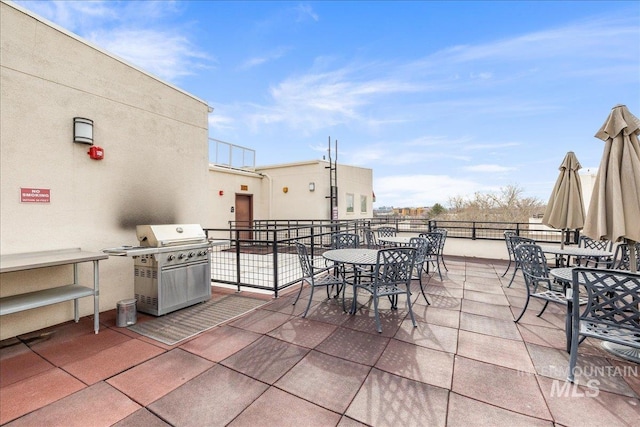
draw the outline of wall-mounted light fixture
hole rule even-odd
[[[89,119],[78,117],[73,117],[73,132],[74,142],[78,143],[82,143],[86,144],[93,145],[93,121]]]
[[[309,191],[311,192],[315,191],[315,182],[310,182],[309,185]]]

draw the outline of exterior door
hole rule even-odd
[[[240,240],[248,239],[248,240],[252,239],[252,234],[251,229],[253,218],[253,212],[252,195],[240,194],[236,194],[235,205],[236,206],[235,213],[235,218],[237,229],[246,228],[250,231],[240,233]]]

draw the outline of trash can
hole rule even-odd
[[[136,299],[129,299],[125,300],[122,300],[117,303],[117,312],[116,327],[126,327],[135,324],[137,320]]]

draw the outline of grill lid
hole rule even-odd
[[[136,234],[141,246],[150,247],[158,247],[182,245],[207,242],[206,234],[199,224],[165,224],[163,225],[138,225],[136,228]]]

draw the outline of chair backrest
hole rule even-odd
[[[629,247],[628,243],[619,243],[616,247],[612,263],[611,262],[610,268],[618,270],[630,270],[630,254]],[[640,242],[634,245],[635,249],[636,257],[636,270],[640,271]]]
[[[514,247],[514,255],[522,271],[527,286],[531,292],[535,292],[540,284],[544,283],[545,287],[550,284],[549,270],[546,258],[540,246],[536,244],[522,243]]]
[[[514,251],[514,256],[515,254],[515,248],[520,245],[523,244],[536,244],[535,240],[529,238],[523,237],[516,235],[512,235],[514,236],[510,236],[510,239],[511,245]]]
[[[359,245],[359,235],[352,233],[337,233],[332,236],[332,248],[336,249],[351,248],[357,248]]]
[[[432,256],[438,255],[441,242],[443,237],[442,233],[434,232],[429,232],[427,233],[419,233],[419,237],[427,239],[429,243],[427,253],[427,257]]]
[[[587,236],[581,235],[579,239],[579,247],[581,247],[598,250],[611,251],[612,247],[612,242],[608,240],[595,240]]]
[[[374,232],[369,228],[364,228],[363,233],[364,237],[367,248],[376,248],[378,247],[378,243]]]
[[[574,321],[578,318],[581,323],[586,322],[588,328],[603,326],[613,326],[635,332],[640,331],[640,316],[638,316],[638,308],[640,304],[640,274],[617,270],[612,270],[593,268],[574,268],[573,273],[573,281]],[[587,304],[579,305],[578,300],[586,300]],[[640,349],[640,345],[636,338],[635,342]]]
[[[513,247],[511,239],[511,237],[516,236],[515,232],[511,230],[505,230],[504,232],[504,236],[506,245],[510,259],[512,259],[514,253],[513,251]]]
[[[439,251],[442,255],[443,250],[446,240],[448,232],[448,230],[443,228],[437,228],[433,231],[440,233],[442,236],[441,241],[440,239]]]
[[[409,243],[409,247],[412,247],[416,249],[415,262],[416,266],[417,265],[424,262],[427,254],[429,250],[429,242],[426,238],[418,237],[411,237]]]
[[[390,227],[384,226],[386,227],[379,227],[377,230],[378,238],[383,237],[395,237],[397,234],[397,229],[394,227]]]
[[[303,278],[313,278],[313,269],[310,257],[309,257],[307,249],[305,245],[301,243],[296,241],[295,243],[298,256],[303,275]]]
[[[377,254],[377,260],[374,273],[374,286],[393,286],[401,284],[409,286],[412,279],[412,274],[415,261],[416,252],[415,248],[405,246],[379,250]]]

